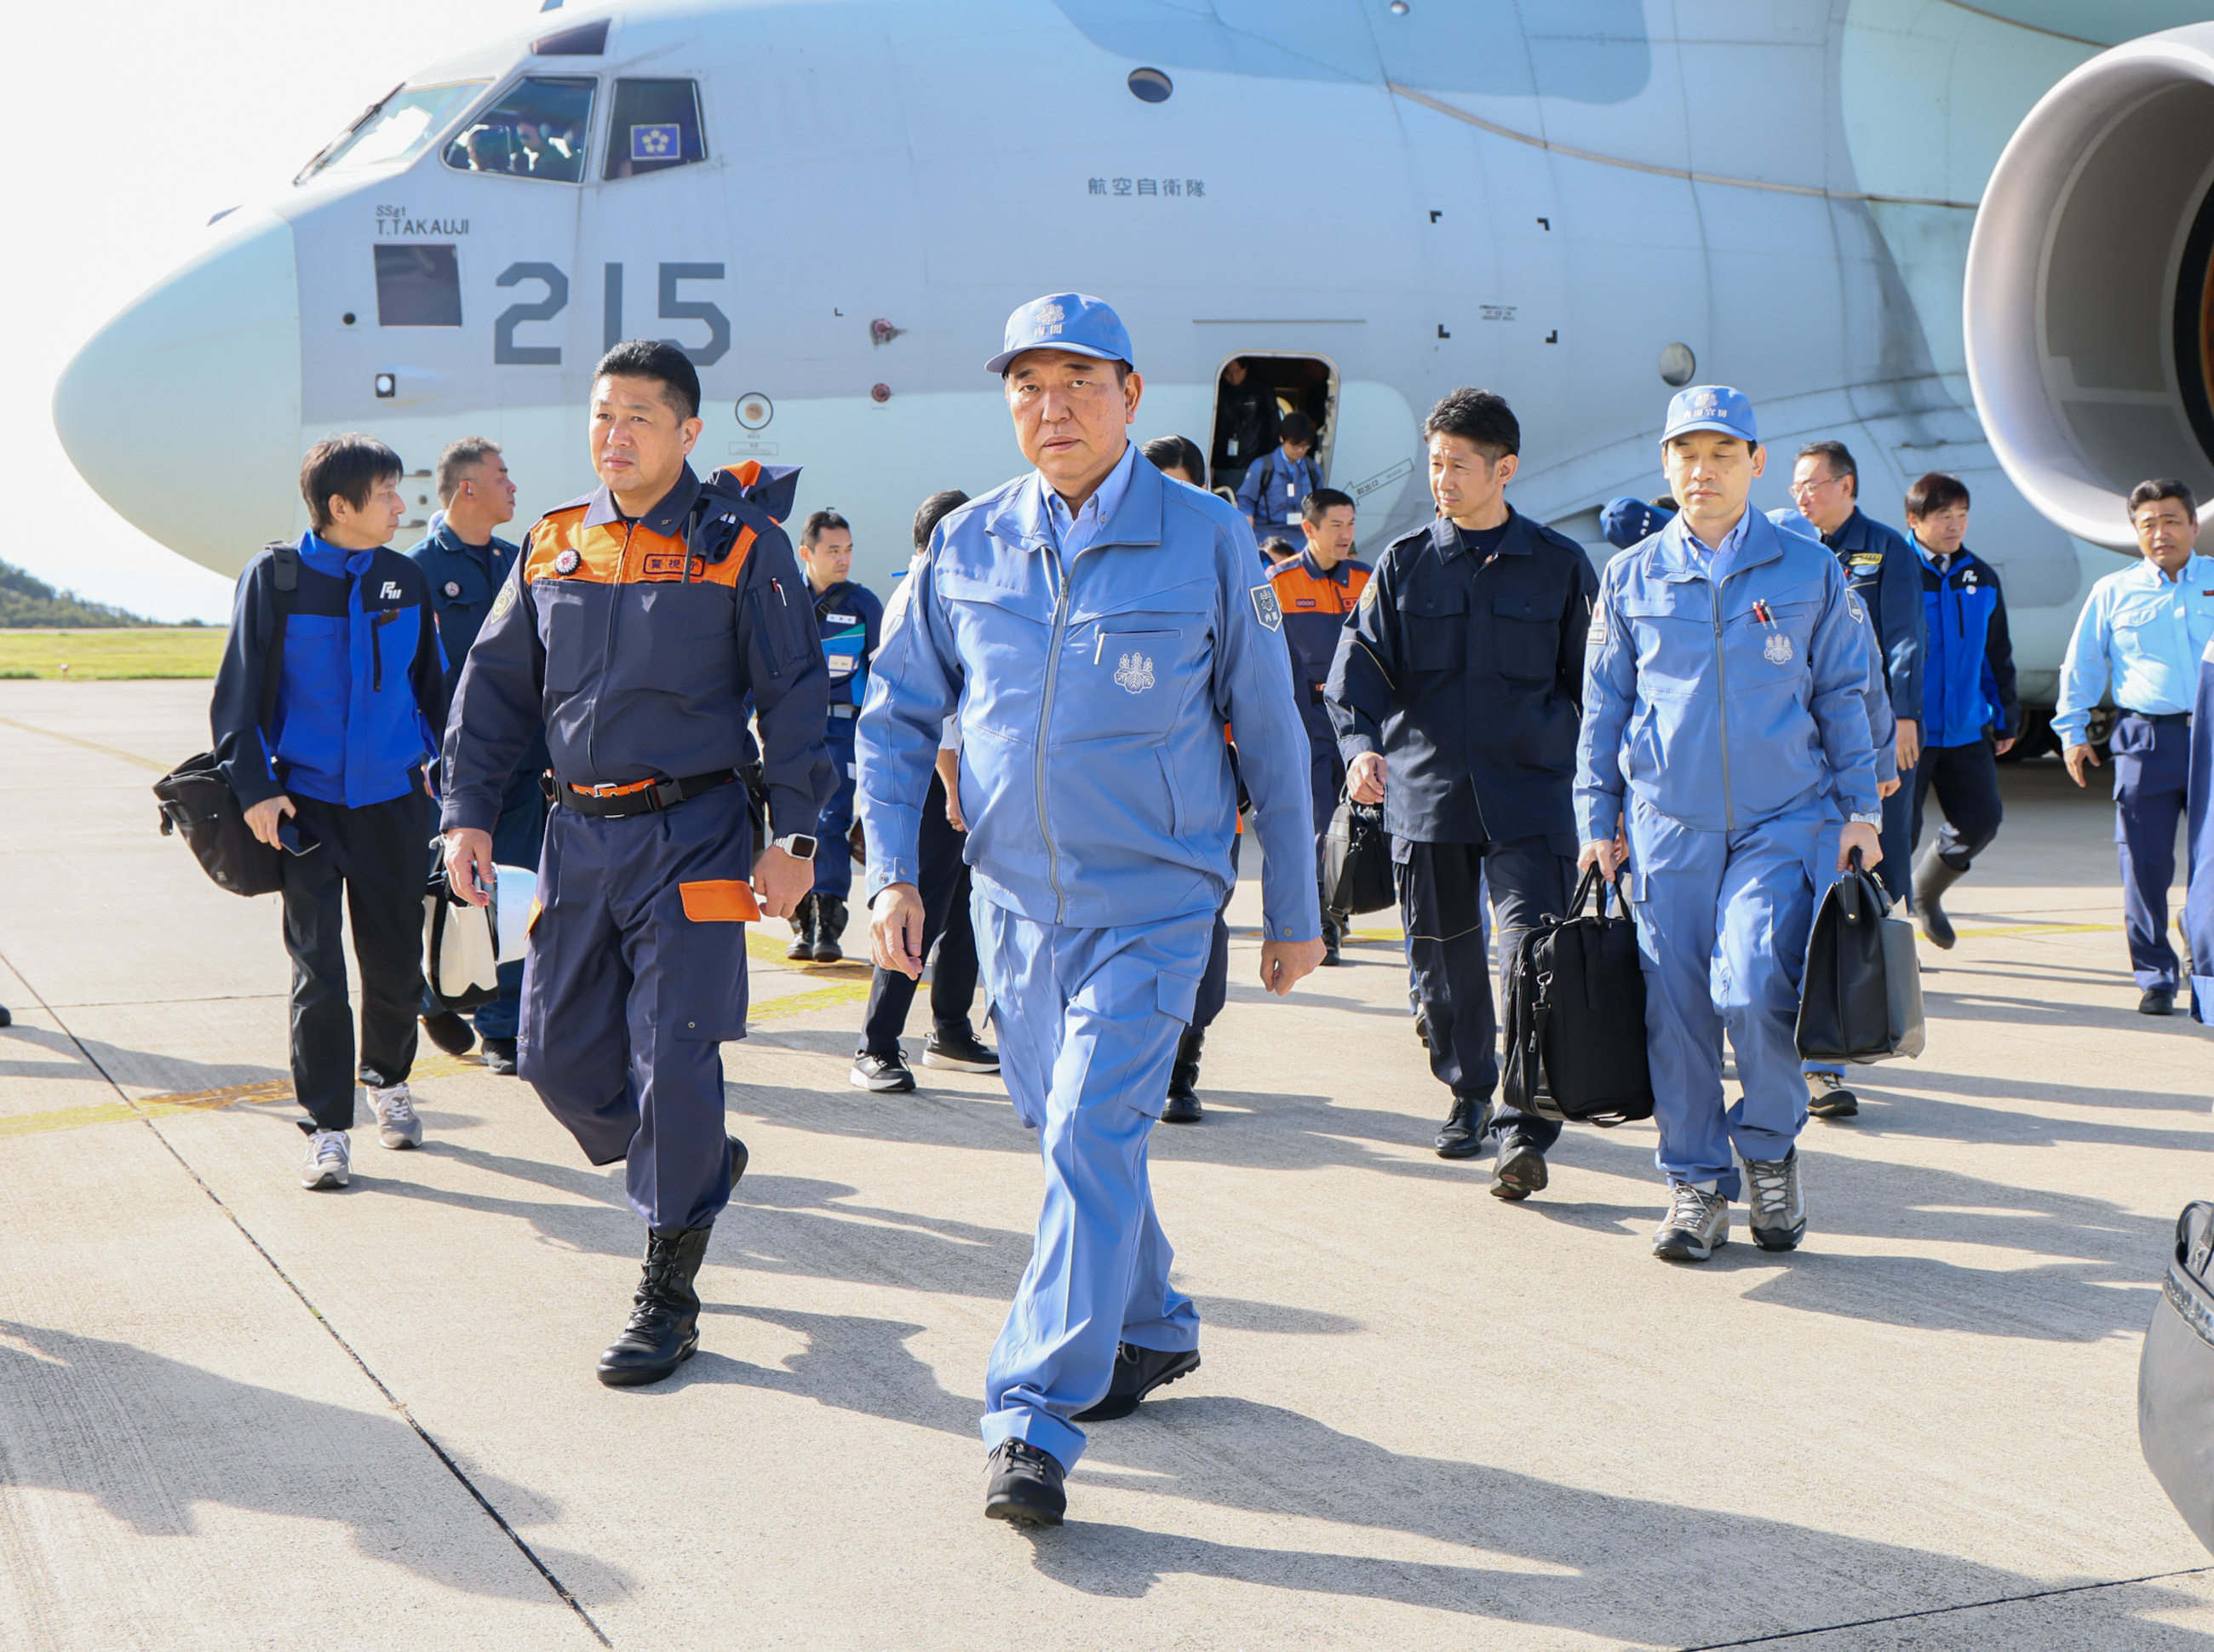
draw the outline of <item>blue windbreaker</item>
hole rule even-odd
[[[1991,566],[1963,548],[1944,577],[1920,555],[1926,640],[1922,674],[1923,699],[1923,745],[1938,748],[1969,745],[1983,738],[1987,727],[2003,736],[2012,732],[2018,713],[2009,633],[1999,579]]]

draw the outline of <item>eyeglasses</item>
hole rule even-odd
[[[1818,478],[1810,478],[1791,483],[1787,490],[1794,499],[1802,498],[1838,482],[1842,479],[1834,475],[1825,475]]]

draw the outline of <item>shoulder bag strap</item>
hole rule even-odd
[[[297,545],[278,541],[268,546],[272,556],[276,621],[265,661],[258,722],[266,740],[272,723],[281,682],[287,623],[297,589],[300,558]]]

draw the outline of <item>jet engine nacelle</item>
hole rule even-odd
[[[2082,64],[2038,101],[2003,150],[1983,197],[1966,263],[1965,324],[1968,371],[1986,437],[2009,476],[2029,501],[2064,530],[2095,543],[2134,549],[2123,499],[2134,483],[2149,477],[2180,477],[2205,501],[2214,498],[2214,24],[2195,24],[2129,41]]]

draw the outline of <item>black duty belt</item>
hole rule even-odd
[[[691,798],[734,782],[738,777],[736,772],[728,768],[675,780],[657,779],[619,785],[584,787],[554,780],[549,796],[568,809],[593,817],[615,818],[665,811]]]
[[[2156,726],[2188,726],[2192,720],[2192,713],[2188,712],[2164,713],[2147,713],[2125,709],[2122,717],[2133,719]]]

